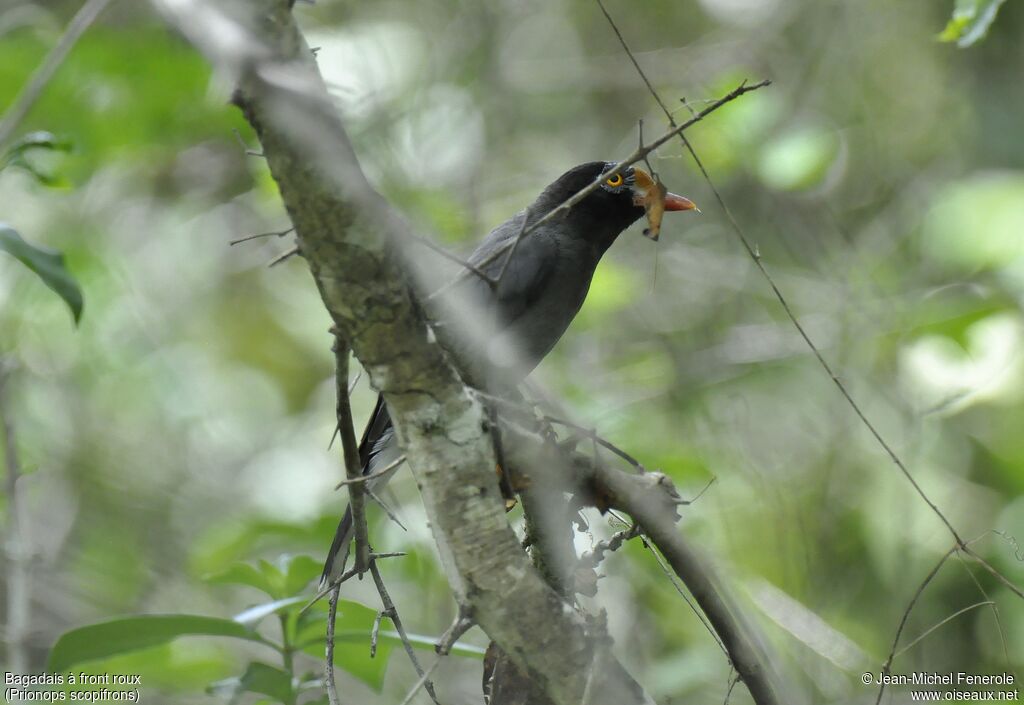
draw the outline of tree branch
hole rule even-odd
[[[158,0],[160,6],[183,32],[238,86],[234,99],[256,131],[318,289],[338,333],[348,340],[375,387],[383,393],[403,453],[415,459],[414,472],[447,575],[459,602],[470,608],[478,624],[561,705],[579,705],[595,653],[584,622],[536,573],[508,523],[493,471],[494,460],[480,404],[470,395],[422,320],[398,254],[404,233],[412,229],[368,183],[317,70],[312,55],[295,26],[285,0],[260,0],[229,7],[254,14],[231,18],[218,8],[197,0]],[[595,703],[622,705],[651,702],[615,661],[598,672]]]
[[[337,427],[341,438],[353,521],[355,544],[356,548],[355,553],[354,567],[360,574],[370,567],[370,553],[364,501],[367,489],[363,483],[353,481],[363,476],[359,456],[358,443],[355,436],[349,393],[349,345],[337,334],[332,349],[335,355],[336,409]]]
[[[545,443],[540,436],[518,426],[507,424],[503,429],[511,439],[506,443],[508,459],[527,484],[533,482],[542,474],[557,475],[562,483],[561,490],[575,492],[578,496],[593,498],[595,506],[619,509],[631,515],[650,542],[656,546],[689,590],[717,633],[734,667],[758,705],[776,705],[780,703],[771,680],[773,674],[738,606],[730,599],[710,564],[676,529],[677,507],[684,502],[667,476],[657,472],[635,475],[608,467],[591,457],[579,452],[568,453]]]

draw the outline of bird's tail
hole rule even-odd
[[[344,572],[353,536],[354,526],[351,505],[346,510],[339,524],[333,541],[327,556],[320,582],[321,589],[338,579]]]

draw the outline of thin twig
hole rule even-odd
[[[663,572],[670,581],[671,584],[680,596],[686,603],[715,641],[730,662],[732,661],[728,650],[723,643],[720,638],[703,613],[697,607],[679,584],[675,575],[665,559],[654,546],[645,535],[644,540],[644,546],[651,551]]]
[[[692,118],[668,131],[646,146],[637,149],[590,184],[532,223],[525,221],[515,239],[508,240],[475,265],[477,270],[481,270],[511,249],[517,247],[519,242],[544,224],[566,213],[599,188],[604,181],[639,161],[669,141],[674,137],[726,104],[745,94],[769,85],[771,81],[765,80],[749,86],[745,80],[733,90],[716,100]],[[448,284],[430,296],[437,297],[446,292],[473,272],[464,270]],[[484,279],[494,285],[500,280]],[[507,265],[502,266],[503,271]]]
[[[957,553],[956,557],[968,575],[977,587],[982,596],[987,600],[991,602],[991,608],[1001,642],[1005,661],[1008,667],[1010,663],[1008,651],[1008,646],[998,607],[981,584],[960,553]]]
[[[306,613],[309,609],[321,599],[335,589],[356,575],[361,573],[354,567],[346,571],[340,576],[325,586],[316,593],[312,599],[299,610],[299,615]],[[389,553],[371,553],[369,559],[371,563],[380,559],[406,556],[407,552],[391,552]]]
[[[351,396],[361,378],[363,370],[359,368],[348,386],[348,392],[350,398]],[[339,432],[339,428],[336,422],[330,441],[327,448],[328,452],[333,448],[333,444],[337,437]],[[360,478],[355,481],[364,481],[370,478],[365,474]],[[337,490],[348,481],[343,481],[334,488]]]
[[[246,155],[261,158],[265,158],[265,154],[261,151],[253,150],[248,146],[238,130],[233,128],[232,131],[234,135],[244,151]]]
[[[455,643],[471,628],[476,625],[476,623],[469,608],[465,606],[460,605],[456,616],[452,623],[440,637],[434,651],[442,656],[449,654]]]
[[[422,245],[466,269],[485,281],[491,280],[488,275],[469,262],[461,258],[425,237],[412,232],[406,234],[413,241]]]
[[[378,644],[379,632],[382,620],[387,615],[386,610],[380,610],[377,614],[371,629],[370,652],[370,659],[375,658]]]
[[[890,653],[883,665],[881,682],[875,704],[879,705],[884,693],[886,682],[886,678],[891,672],[892,663],[895,657],[899,641],[911,612],[926,588],[935,577],[948,559],[958,550],[958,546],[953,546],[943,556],[918,587],[912,598],[903,613],[895,635]]]
[[[598,445],[607,449],[624,460],[640,473],[646,472],[646,468],[634,457],[626,451],[598,435],[593,429],[589,429],[563,419],[548,415],[545,415],[540,418],[546,422],[567,427],[576,431]]]
[[[348,386],[349,345],[336,333],[333,349],[336,366],[336,392],[337,396],[336,411],[339,431],[341,436],[347,480],[352,480],[362,476],[362,469],[359,457],[358,443],[355,436]],[[348,487],[355,537],[355,556],[354,567],[360,574],[369,568],[370,556],[364,499],[365,487],[360,483],[350,483]]]
[[[766,269],[756,246],[752,245],[719,191],[712,181],[708,172],[692,145],[680,129],[672,134],[677,134],[699,169],[736,235],[766,281],[789,319],[822,368],[827,374],[858,418],[909,482],[917,493],[946,527],[956,542],[956,547],[974,559],[1008,588],[1024,600],[1024,592],[1012,582],[970,549],[952,524],[937,506],[927,495],[899,456],[861,409],[846,386],[832,369],[795,314],[773,278]],[[666,106],[643,71],[613,19],[607,11],[601,0],[595,0],[652,96],[663,110],[670,125],[676,125],[672,112]]]
[[[272,237],[282,237],[294,231],[294,226],[280,231],[276,231],[254,234],[232,240],[228,244],[232,246],[242,243],[258,239]]]
[[[404,531],[408,531],[403,523],[399,520],[395,512],[390,507],[390,506],[374,493],[368,486],[364,486],[364,492],[384,511],[391,521],[392,521]]]
[[[377,565],[374,561],[370,566],[370,571],[383,606],[381,614],[388,617],[391,621],[402,642],[404,648],[414,668],[419,676],[424,677],[424,671],[417,658],[413,647],[404,628],[396,607],[388,592]],[[433,686],[429,679],[424,679],[424,686],[434,703],[439,705]],[[374,626],[379,627],[379,618]]]
[[[992,601],[986,600],[971,605],[963,608],[945,618],[928,629],[912,641],[897,652],[895,656],[899,656],[907,651],[920,642],[933,632],[962,614],[982,606],[991,605],[996,604]]]
[[[334,662],[335,626],[338,600],[340,592],[340,585],[333,588],[329,601],[329,607],[327,620],[325,677],[326,688],[330,705],[340,705],[334,677]]]
[[[438,656],[431,665],[420,677],[407,694],[399,705],[409,705],[416,694],[425,684],[429,682],[429,678],[443,660],[444,656]]]
[[[282,263],[292,257],[300,254],[300,249],[297,247],[293,247],[276,257],[268,263],[267,267],[270,268]]]
[[[728,705],[733,691],[736,685],[740,680],[738,672],[735,676],[730,679],[730,683],[724,698],[723,705]]]
[[[0,123],[0,147],[5,145],[41,95],[45,88],[78,40],[109,4],[110,0],[87,0],[68,25],[61,37],[7,111]]]
[[[338,483],[335,488],[336,490],[347,485],[357,483],[363,483],[380,476],[395,468],[406,460],[404,453],[383,468],[370,474],[365,474],[358,477],[350,479],[346,478]]]
[[[636,458],[620,447],[596,433],[595,429],[590,429],[562,418],[546,414],[540,414],[539,420],[546,423],[563,426],[577,432],[581,435],[610,451],[624,460],[641,473],[646,472],[646,468]],[[537,404],[533,403],[518,402],[489,394],[478,389],[473,392],[486,401],[505,406],[529,414],[538,413]]]

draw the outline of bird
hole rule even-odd
[[[454,283],[441,288],[446,295],[426,308],[432,328],[453,358],[466,384],[498,397],[519,385],[557,343],[583,305],[594,274],[603,255],[622,232],[646,214],[651,227],[644,233],[656,239],[663,212],[697,210],[690,199],[666,191],[658,179],[639,167],[626,167],[614,173],[615,162],[593,161],[574,166],[548,185],[528,207],[493,229],[465,261],[490,281],[466,272]],[[360,442],[358,453],[362,474],[370,476],[365,486],[374,491],[385,484],[401,463],[394,432],[383,395],[379,395]],[[340,522],[326,559],[320,584],[322,590],[344,573],[354,531],[350,506]],[[561,217],[542,223],[522,238],[519,233],[603,176],[602,183]]]

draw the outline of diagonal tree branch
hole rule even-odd
[[[579,705],[596,651],[583,621],[536,573],[508,523],[494,474],[494,460],[480,404],[470,395],[422,320],[397,251],[409,226],[367,182],[305,42],[295,26],[286,0],[260,0],[222,7],[196,0],[159,0],[159,6],[237,87],[234,99],[256,131],[296,233],[301,250],[338,334],[348,341],[376,388],[383,392],[403,453],[416,460],[414,471],[449,580],[459,602],[470,608],[479,626],[560,705]],[[597,671],[596,703],[635,704],[651,702],[616,661]],[[224,10],[248,13],[230,17]]]
[[[629,514],[687,587],[711,624],[739,677],[744,681],[756,705],[777,705],[781,703],[773,683],[774,673],[743,614],[703,555],[692,546],[676,528],[678,506],[685,503],[679,496],[669,478],[657,471],[636,475],[607,467],[591,456],[554,447],[529,429],[507,423],[502,429],[507,435],[507,459],[528,485],[533,482],[560,483],[561,491],[572,492],[601,508],[619,509]]]
[[[52,78],[82,35],[100,15],[111,0],[87,0],[71,21],[58,41],[0,121],[0,148],[7,143],[41,95]]]

